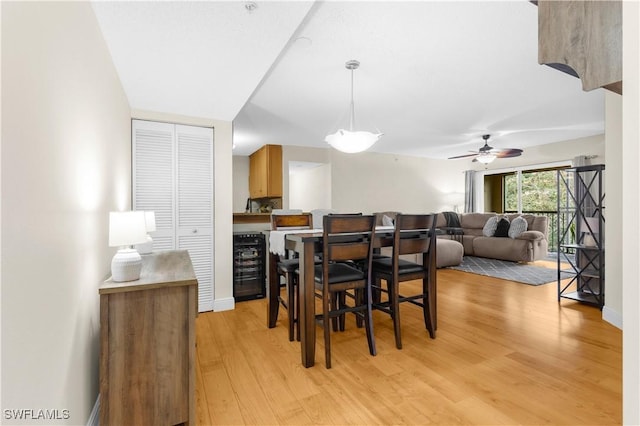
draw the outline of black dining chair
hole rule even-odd
[[[323,327],[325,348],[325,362],[326,368],[331,368],[331,350],[330,335],[334,318],[339,318],[350,312],[364,320],[370,355],[376,355],[375,341],[373,331],[371,287],[371,263],[375,230],[375,217],[371,215],[326,215],[323,221],[323,240],[322,263],[314,267],[315,297],[322,299],[322,313],[316,316],[316,321]],[[364,261],[369,265],[366,272],[355,267],[353,261]],[[336,298],[335,295],[349,293],[351,304],[347,303],[344,297]]]
[[[422,307],[425,325],[431,338],[435,338],[435,320],[430,309],[432,295],[429,290],[430,284],[434,284],[435,276],[436,234],[434,226],[436,218],[436,214],[409,215],[400,214],[396,215],[391,257],[376,258],[372,260],[373,292],[387,293],[387,300],[383,301],[377,299],[372,308],[388,313],[392,318],[397,349],[402,349],[400,318],[400,304],[406,302]],[[420,293],[411,295],[400,295],[400,283],[418,279],[422,280],[422,288]],[[403,255],[417,255],[422,260],[418,263],[399,258]],[[386,289],[382,285],[382,280],[386,281]]]
[[[284,277],[284,286],[286,289],[286,299],[278,293],[278,301],[287,311],[288,317],[289,337],[289,341],[294,341],[294,330],[295,328],[296,340],[300,341],[300,332],[298,320],[299,316],[298,293],[298,277],[295,272],[299,267],[299,259],[290,257],[286,252],[284,256],[279,256],[276,267],[276,271],[279,280],[281,276]],[[300,214],[271,214],[271,230],[312,229],[312,216],[308,213]]]

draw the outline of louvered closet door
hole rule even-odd
[[[184,249],[189,251],[198,282],[198,307],[200,312],[212,310],[214,301],[213,280],[213,129],[207,128],[134,120],[132,124],[133,152],[133,206],[134,210],[155,210],[157,231],[151,234],[154,240],[153,251],[163,250]]]
[[[175,166],[174,143],[175,125],[172,124],[134,120],[132,124],[133,162],[133,210],[149,210],[155,212],[157,230],[152,233],[154,251],[176,249],[175,202]]]
[[[213,129],[176,125],[177,171],[177,249],[188,249],[198,281],[199,295],[199,308],[200,312],[212,310],[214,298],[213,287]]]

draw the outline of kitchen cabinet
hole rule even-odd
[[[283,184],[282,169],[282,146],[278,145],[266,145],[250,155],[249,186],[249,191],[251,199],[282,197],[282,188]]]

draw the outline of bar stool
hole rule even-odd
[[[372,263],[373,272],[373,292],[388,292],[388,300],[383,302],[378,300],[373,304],[373,308],[389,314],[393,322],[396,345],[398,349],[402,349],[400,319],[400,303],[407,302],[422,307],[425,324],[431,338],[435,338],[435,313],[430,310],[432,303],[429,282],[435,289],[435,282],[436,254],[435,214],[415,215],[409,215],[397,214],[395,222],[394,238],[391,257],[374,259]],[[399,291],[400,282],[421,279],[423,284],[421,293],[407,296],[401,295]],[[418,263],[400,259],[400,255],[418,254],[422,261]],[[387,288],[382,288],[381,280],[386,280]]]
[[[286,287],[286,299],[278,293],[278,301],[287,311],[288,317],[289,337],[289,341],[294,341],[294,327],[296,330],[296,340],[300,341],[300,333],[298,321],[299,312],[298,299],[298,277],[295,272],[299,267],[299,259],[295,258],[290,258],[285,251],[285,255],[279,257],[276,267],[276,271],[279,280],[280,276],[284,277],[284,285],[279,285]],[[299,229],[312,228],[312,218],[310,214],[306,213],[299,214],[271,214],[271,230]]]
[[[316,315],[316,319],[324,329],[325,361],[326,368],[331,368],[331,349],[330,336],[332,319],[342,317],[347,313],[353,313],[364,321],[370,355],[376,355],[375,342],[373,332],[371,281],[371,265],[373,246],[373,241],[375,237],[375,217],[371,215],[326,215],[323,221],[323,248],[322,263],[314,267],[315,297],[322,299],[322,314]],[[354,291],[352,295],[353,305],[349,306],[343,299],[337,304],[335,294],[345,294],[350,291]],[[353,262],[363,260],[367,265],[366,272],[353,266]]]

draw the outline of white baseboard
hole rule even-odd
[[[618,328],[622,330],[623,326],[622,315],[616,311],[605,306],[602,312],[602,318],[606,321]]]
[[[235,307],[235,299],[232,297],[229,298],[217,299],[214,300],[213,309],[214,312],[230,310],[233,310]]]
[[[90,414],[89,418],[87,422],[87,426],[99,426],[99,415],[100,399],[100,395],[98,394],[92,410]]]

